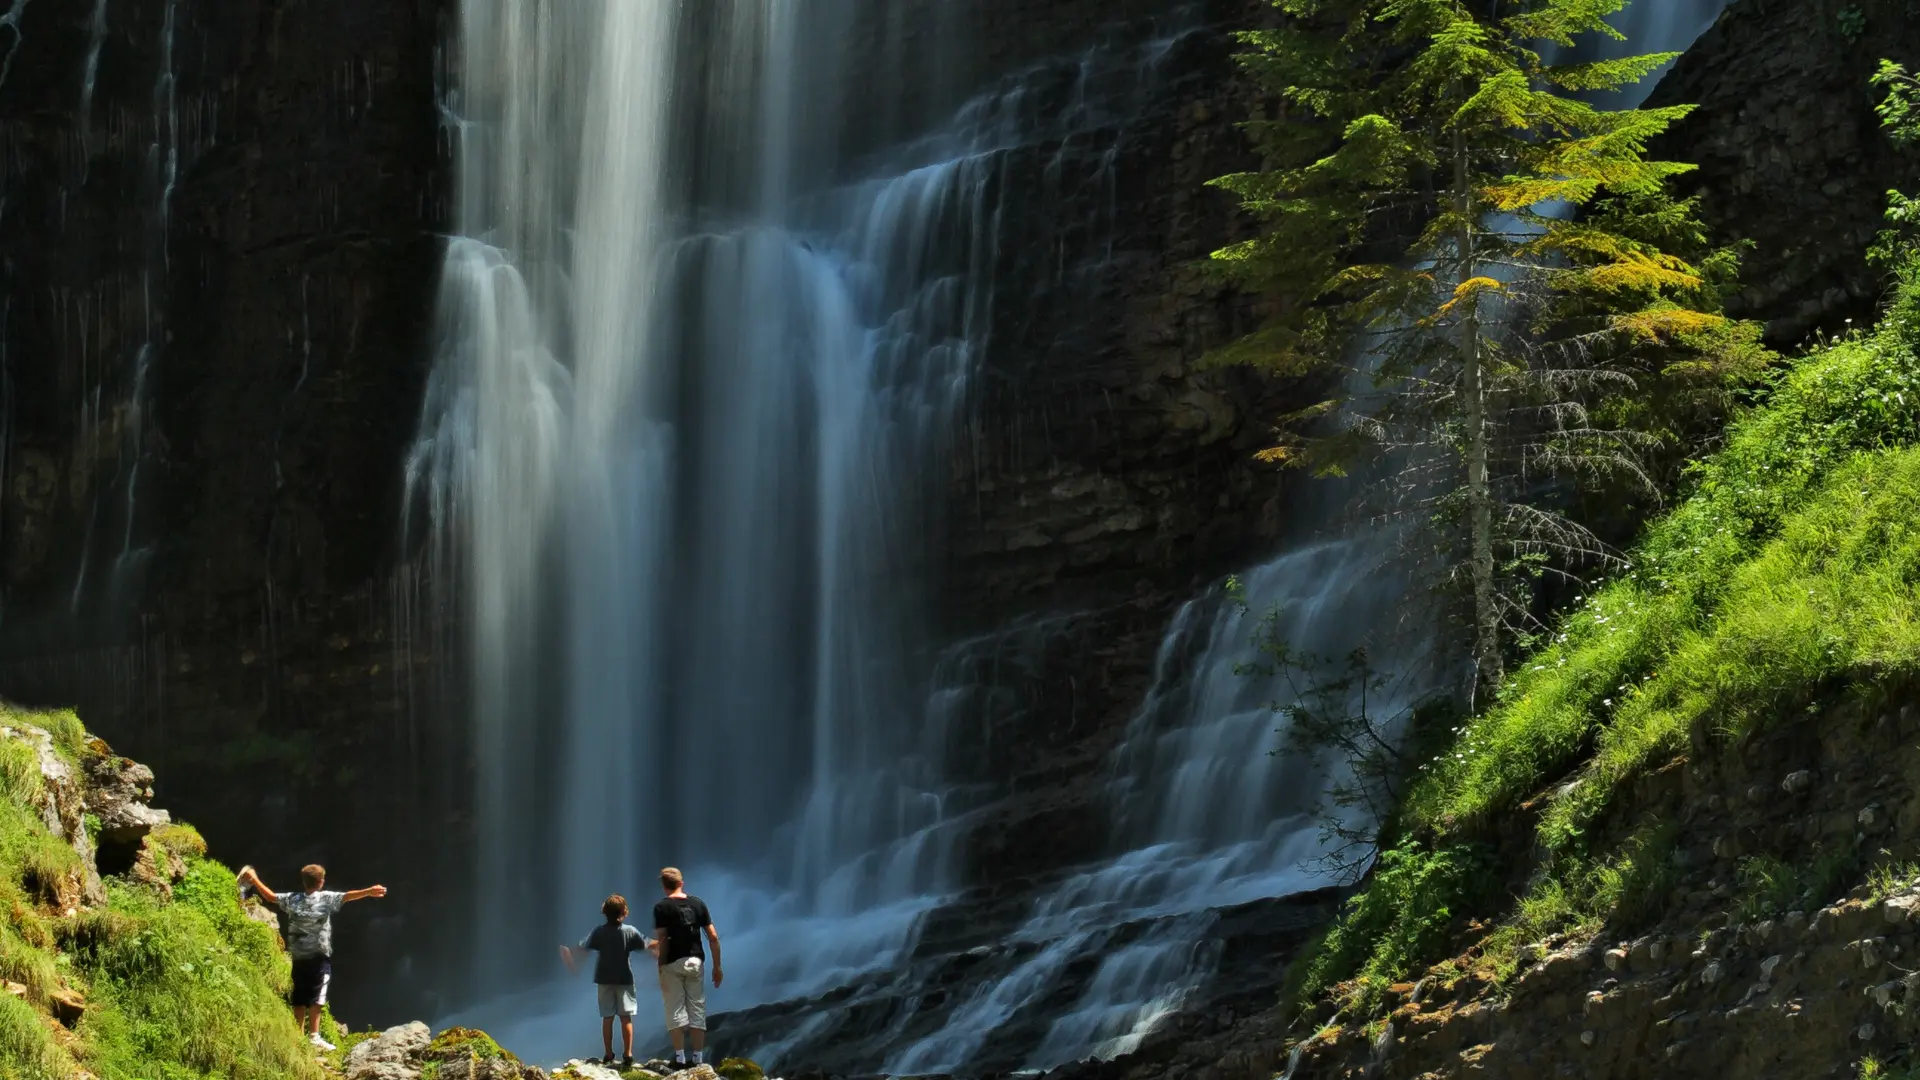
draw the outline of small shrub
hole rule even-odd
[[[1528,964],[1539,959],[1544,952],[1540,942],[1552,935],[1598,929],[1596,920],[1586,911],[1576,889],[1558,877],[1544,877],[1520,901],[1513,916],[1501,924],[1483,943],[1477,972],[1494,985],[1503,988]]]
[[[1920,862],[1909,861],[1902,863],[1877,862],[1869,871],[1867,883],[1870,900],[1875,903],[1881,902],[1920,883]]]
[[[1920,1080],[1920,1069],[1910,1064],[1902,1066],[1891,1064],[1875,1056],[1868,1056],[1858,1063],[1857,1080]]]
[[[1371,1011],[1387,988],[1418,967],[1438,961],[1451,946],[1456,916],[1481,895],[1489,861],[1482,847],[1463,843],[1432,849],[1414,840],[1381,853],[1368,888],[1353,898],[1316,955],[1309,960],[1303,981],[1303,1000],[1309,1000],[1338,983],[1348,983],[1345,1005],[1361,1012]]]
[[[183,859],[203,859],[209,854],[206,842],[197,829],[189,825],[174,823],[153,830],[147,839]]]

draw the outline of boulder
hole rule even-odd
[[[0,726],[0,737],[26,741],[35,747],[43,780],[39,804],[36,808],[50,832],[63,839],[80,855],[83,866],[82,894],[88,904],[97,905],[105,902],[105,892],[97,870],[93,844],[87,834],[85,820],[86,802],[78,770],[59,754],[50,733],[37,727],[25,725],[18,727]]]
[[[71,1031],[78,1025],[85,1013],[87,1006],[84,996],[77,991],[70,989],[56,989],[48,993],[47,998],[48,1007],[58,1022]]]
[[[344,1068],[346,1080],[418,1080],[422,1071],[421,1056],[432,1040],[432,1033],[424,1023],[415,1022],[388,1029],[378,1036],[356,1046],[349,1052]]]
[[[117,845],[137,845],[151,830],[171,823],[170,814],[147,805],[153,797],[153,774],[150,768],[132,760],[109,754],[90,758],[85,767],[87,776],[86,809],[98,819],[101,829],[100,842]]]
[[[442,1062],[435,1074],[437,1080],[522,1080],[528,1073],[527,1068],[516,1061],[506,1058],[474,1057]]]

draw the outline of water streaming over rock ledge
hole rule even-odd
[[[1115,214],[1114,150],[1178,36],[1176,18],[1010,77],[955,108],[876,132],[846,120],[856,96],[938,101],[921,69],[855,73],[845,43],[884,23],[877,0],[687,4],[661,0],[464,0],[444,108],[460,164],[459,222],[443,276],[441,349],[409,472],[408,529],[467,616],[481,857],[475,896],[485,949],[476,1017],[536,1058],[575,1046],[560,1020],[579,988],[544,984],[552,939],[577,935],[607,891],[645,894],[654,867],[678,861],[712,901],[736,963],[717,1010],[788,1001],[733,1029],[770,1056],[814,1061],[836,1041],[897,1072],[1032,1067],[1127,1051],[1212,977],[1222,957],[1221,911],[1316,888],[1315,763],[1273,759],[1272,690],[1240,676],[1248,618],[1215,593],[1186,605],[1166,635],[1151,690],[1107,772],[1114,824],[1107,861],[1045,887],[1009,912],[990,945],[942,944],[926,923],[962,889],[953,855],[987,791],[951,780],[944,759],[977,701],[979,657],[1007,646],[1004,634],[937,648],[927,619],[929,566],[939,559],[944,464],[978,376],[1008,262],[1046,252],[1058,279],[1097,269]],[[1374,543],[1333,543],[1289,554],[1249,576],[1254,604],[1284,604],[1283,626],[1332,653],[1386,622],[1399,594]],[[1008,235],[1002,216],[1010,153],[1052,153],[1040,196],[1094,212],[1053,222],[1054,236]]]
[[[1098,257],[1103,220],[1059,220],[1059,236],[1003,236],[998,203],[1008,151],[1074,139],[1118,139],[1129,96],[1150,85],[1169,40],[1146,33],[1009,79],[889,147],[837,123],[852,87],[842,38],[873,10],[850,3],[683,5],[657,0],[565,4],[466,2],[445,111],[460,159],[459,237],[449,245],[441,303],[441,351],[409,472],[408,527],[467,612],[476,752],[481,933],[504,946],[483,963],[479,983],[496,991],[545,976],[553,938],[575,933],[608,891],[638,892],[665,861],[686,863],[743,958],[717,1008],[822,991],[861,971],[884,969],[910,940],[918,916],[952,888],[950,854],[972,790],[942,780],[943,717],[966,691],[943,676],[967,653],[931,651],[917,582],[936,545],[943,459],[987,336],[998,263],[1015,244],[1050,251],[1059,277]],[[1111,187],[1111,154],[1093,153],[1087,175],[1051,168],[1046,182],[1079,192]]]

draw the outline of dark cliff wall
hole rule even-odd
[[[1156,22],[1166,44],[1146,106],[1127,119],[1112,152],[1105,183],[1074,194],[1081,203],[1109,200],[1108,230],[1055,238],[1055,244],[1007,253],[987,361],[974,419],[956,456],[953,587],[963,622],[992,623],[1010,611],[1096,603],[1172,588],[1183,591],[1271,548],[1286,529],[1282,477],[1252,462],[1292,389],[1248,371],[1202,371],[1198,364],[1208,350],[1251,328],[1250,302],[1205,278],[1205,257],[1245,228],[1230,197],[1206,186],[1209,179],[1254,165],[1238,126],[1259,104],[1233,64],[1230,31],[1265,19],[1268,6],[1255,0],[1219,0],[1180,7]],[[1107,145],[1097,139],[1039,148],[1016,162],[1012,190],[1042,190],[1054,174],[1091,175]],[[1029,209],[1017,193],[1007,200],[1016,235],[1046,235],[1046,222],[1019,219]],[[1076,271],[1054,275],[1047,264],[1065,259]]]
[[[1651,104],[1695,103],[1697,111],[1675,126],[1658,151],[1701,167],[1681,183],[1703,193],[1703,217],[1722,239],[1752,239],[1733,315],[1765,321],[1769,339],[1781,347],[1798,346],[1813,332],[1842,333],[1849,318],[1865,326],[1886,292],[1885,269],[1870,264],[1865,254],[1884,225],[1885,193],[1891,187],[1911,188],[1920,171],[1920,155],[1898,150],[1887,140],[1874,109],[1879,99],[1868,81],[1882,58],[1920,64],[1920,16],[1905,0],[1803,0],[1738,0],[1676,65],[1652,97]]]
[[[396,887],[381,922],[343,940],[358,968],[431,955],[416,931],[438,895],[432,875],[470,841],[457,792],[465,755],[437,689],[459,681],[442,626],[398,549],[399,484],[431,356],[433,301],[451,177],[435,91],[448,3],[79,0],[26,3],[16,31],[0,25],[0,144],[5,145],[0,336],[7,424],[0,496],[0,694],[76,706],[117,745],[161,768],[161,801],[202,824],[217,853],[288,872],[310,858]],[[1242,373],[1198,375],[1192,363],[1245,318],[1233,299],[1201,283],[1187,265],[1233,235],[1231,204],[1203,181],[1244,163],[1226,28],[1255,17],[1258,1],[984,4],[928,12],[885,5],[896,64],[916,65],[941,33],[965,36],[964,59],[927,78],[924,100],[891,103],[900,125],[927,121],[1011,70],[1067,63],[1105,34],[1167,40],[1150,97],[1103,132],[1015,152],[1004,197],[1015,235],[1047,235],[1054,243],[1005,250],[988,368],[956,469],[945,592],[956,632],[1038,609],[1092,612],[1009,638],[1017,663],[988,717],[992,742],[957,765],[1004,781],[1012,795],[975,843],[977,860],[1039,873],[1096,849],[1102,829],[1093,779],[1139,691],[1165,611],[1193,579],[1215,575],[1273,534],[1272,487],[1250,466],[1271,389]],[[425,981],[377,988],[348,978],[350,1019],[434,1007]],[[1043,218],[1034,194],[1060,175],[1100,178],[1066,195],[1071,225]],[[1035,845],[1035,823],[1072,829],[1073,843]]]
[[[0,486],[0,565],[6,603],[0,629],[0,693],[76,706],[118,746],[162,767],[162,801],[199,822],[223,858],[259,860],[280,881],[308,857],[401,885],[431,827],[413,817],[408,682],[395,671],[425,657],[395,646],[394,536],[401,468],[423,385],[448,179],[434,87],[441,15],[435,0],[373,4],[266,0],[66,0],[12,5],[18,25],[0,28],[0,55],[11,59],[0,87],[0,354],[5,364],[4,486]]]

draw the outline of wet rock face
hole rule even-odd
[[[408,672],[427,651],[392,639],[407,592],[392,579],[401,464],[425,381],[448,174],[435,99],[436,55],[443,33],[440,0],[287,4],[259,0],[26,3],[0,43],[10,61],[0,95],[0,399],[5,401],[0,457],[0,692],[15,700],[79,708],[90,724],[163,775],[162,802],[203,823],[226,858],[344,863],[417,896],[407,869],[427,862],[398,838],[434,836],[434,828],[377,824],[417,819],[418,809],[386,793],[407,791]],[[300,850],[262,850],[298,834]]]
[[[1305,392],[1247,371],[1201,371],[1197,363],[1208,350],[1251,328],[1250,300],[1205,280],[1198,266],[1247,227],[1229,196],[1205,186],[1211,178],[1251,166],[1247,143],[1235,125],[1258,107],[1233,65],[1229,30],[1261,21],[1268,7],[1251,1],[1191,5],[1146,26],[1164,42],[1138,107],[1108,128],[1015,151],[1008,159],[1004,194],[1009,236],[1044,236],[1050,241],[1001,253],[992,332],[972,421],[955,454],[949,596],[966,625],[989,623],[1009,612],[1127,595],[1140,588],[1188,587],[1271,545],[1284,529],[1282,478],[1252,461],[1276,417]],[[1062,231],[1060,220],[1086,224]]]
[[[1883,56],[1911,62],[1920,54],[1920,23],[1899,0],[1867,0],[1849,5],[1738,0],[1676,66],[1654,94],[1651,104],[1694,103],[1699,110],[1676,125],[1657,152],[1701,165],[1697,175],[1681,180],[1704,193],[1703,215],[1722,240],[1749,236],[1755,244],[1746,257],[1742,290],[1732,306],[1735,315],[1765,321],[1770,339],[1781,346],[1797,345],[1815,330],[1840,333],[1850,318],[1864,328],[1887,286],[1885,270],[1868,264],[1866,252],[1884,225],[1885,191],[1911,188],[1920,171],[1920,155],[1895,149],[1882,132],[1869,79]]]

